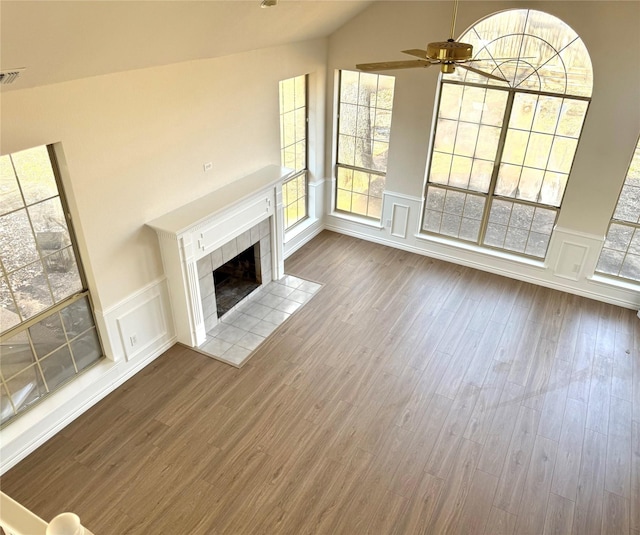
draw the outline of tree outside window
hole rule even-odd
[[[342,70],[340,74],[336,200],[336,210],[370,218],[380,220],[382,211],[382,200],[386,176],[395,81],[394,77]]]

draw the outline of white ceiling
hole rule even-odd
[[[109,73],[227,55],[330,35],[348,20],[371,4],[372,0],[281,0],[276,7],[261,9],[258,0],[158,1],[154,0],[140,1],[94,0],[72,1],[44,0],[0,0],[0,71],[24,67],[28,69],[13,84],[1,86],[3,90],[21,89]]]

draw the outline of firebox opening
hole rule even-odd
[[[258,242],[213,271],[217,315],[219,319],[244,298],[261,285],[259,241]]]

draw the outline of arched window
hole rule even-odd
[[[474,45],[474,68],[505,78],[507,82],[487,78],[468,70],[457,68],[453,74],[442,75],[437,105],[437,119],[428,168],[422,229],[425,233],[442,235],[536,258],[544,258],[565,190],[592,91],[592,70],[589,55],[579,36],[567,25],[556,17],[535,10],[517,9],[495,14],[477,23],[458,40]]]

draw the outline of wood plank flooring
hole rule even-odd
[[[2,477],[2,490],[47,520],[61,511],[73,510],[96,535],[155,534],[329,534],[640,535],[640,321],[632,311],[324,231],[287,261],[286,272],[325,284],[312,301],[283,324],[260,348],[244,368],[238,370],[176,345]]]

